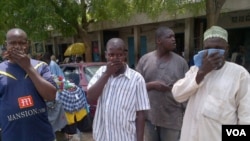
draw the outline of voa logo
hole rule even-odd
[[[226,129],[227,135],[230,136],[246,136],[246,133],[244,129]]]

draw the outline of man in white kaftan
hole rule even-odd
[[[206,55],[203,59],[202,65],[200,68],[196,66],[192,66],[183,79],[181,79],[175,83],[172,90],[174,98],[178,101],[181,102],[188,100],[188,104],[185,112],[182,130],[181,131],[181,137],[180,141],[222,141],[222,125],[229,124],[250,124],[250,79],[249,72],[241,66],[224,60],[224,56],[220,57],[218,52],[210,55]],[[212,27],[205,32],[204,37],[204,49],[214,48],[227,50],[228,45],[227,42],[227,32],[220,27]]]

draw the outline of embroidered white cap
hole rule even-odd
[[[204,36],[204,40],[209,39],[207,38],[212,38],[216,37],[224,39],[227,43],[228,41],[228,34],[226,30],[221,27],[217,26],[213,26],[211,27],[205,31]]]

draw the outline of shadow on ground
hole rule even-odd
[[[87,132],[83,133],[83,137],[82,135],[83,138],[79,141],[94,141],[92,137],[92,132]],[[56,136],[57,140],[55,141],[72,141],[67,139],[66,139],[63,133],[61,132],[56,132]]]

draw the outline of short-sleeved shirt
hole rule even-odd
[[[63,72],[56,62],[52,60],[51,60],[49,65],[51,73],[57,76],[61,76],[64,77],[64,73]]]
[[[93,136],[96,141],[136,141],[136,111],[148,110],[150,108],[149,101],[146,89],[146,85],[144,80],[142,76],[136,71],[131,69],[127,66],[125,73],[115,77],[111,76],[108,80],[105,86],[101,95],[98,99],[97,107],[94,120],[93,127]],[[106,66],[102,66],[96,73],[90,81],[88,87],[88,88],[92,86],[102,75],[106,71]]]
[[[185,76],[185,72],[187,72],[189,68],[186,60],[180,56],[173,52],[170,52],[171,58],[167,61],[160,61],[155,50],[146,54],[139,60],[136,70],[141,73],[144,78],[146,83],[154,81],[162,81],[169,85],[173,85],[176,81]],[[171,91],[162,92],[155,90],[149,90],[148,93],[150,101],[151,109],[146,112],[146,119],[153,124],[157,126],[173,129],[180,130],[182,125],[183,113],[185,109],[185,104],[182,104],[174,100],[173,96]]]
[[[7,141],[43,141],[52,141],[55,139],[51,124],[49,123],[48,118],[46,106],[44,99],[40,95],[34,85],[32,81],[23,69],[19,65],[5,61],[0,64],[0,120],[2,131],[2,140]],[[31,59],[31,64],[42,77],[48,81],[55,85],[50,73],[48,65],[43,62],[38,61]]]

